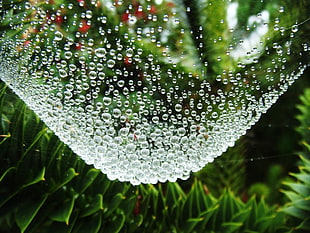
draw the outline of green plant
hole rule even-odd
[[[8,228],[12,232],[68,232],[84,232],[85,227],[91,232],[97,232],[102,228],[106,228],[115,233],[124,226],[125,219],[129,219],[133,212],[136,198],[136,188],[126,183],[111,182],[98,170],[87,165],[68,149],[24,104],[1,83],[0,107],[1,111],[1,139],[0,143],[1,149],[0,184],[0,232]]]
[[[289,201],[283,208],[282,211],[287,214],[290,218],[289,219],[289,226],[291,226],[291,231],[293,232],[298,231],[302,232],[306,232],[310,230],[310,160],[303,156],[300,156],[301,162],[300,160],[299,173],[291,173],[291,176],[296,180],[285,182],[289,189],[284,190],[283,193],[288,197]],[[308,157],[310,153],[310,149],[308,153]]]
[[[127,183],[111,182],[99,171],[87,165],[68,149],[16,96],[1,83],[0,107],[1,111],[1,161],[5,161],[0,165],[0,231],[21,232],[142,232],[243,232],[247,231],[258,232],[275,232],[281,228],[284,220],[283,216],[278,214],[276,209],[268,205],[262,200],[250,199],[247,203],[243,202],[230,191],[224,190],[218,199],[213,197],[201,182],[195,179],[189,192],[185,192],[178,183],[171,183],[155,185],[142,185],[135,187]]]
[[[301,153],[300,157],[299,168],[299,173],[290,173],[293,179],[289,181],[285,182],[285,184],[288,188],[282,191],[290,201],[283,207],[282,211],[289,216],[289,226],[291,227],[291,231],[296,232],[294,231],[306,232],[310,230],[310,163],[310,144],[309,146],[310,138],[310,90],[308,87],[300,98],[301,102],[302,103],[297,106],[300,111],[300,113],[297,117],[301,125],[296,129],[302,136],[302,143],[305,148],[305,152]]]
[[[292,174],[297,180],[285,182],[292,191],[283,191],[290,200],[279,212],[279,206],[272,206],[273,201],[265,200],[264,196],[272,195],[278,190],[270,191],[271,186],[278,188],[280,168],[275,166],[271,169],[267,184],[256,184],[246,188],[246,169],[243,139],[223,157],[216,159],[215,163],[208,165],[191,180],[189,191],[177,182],[154,185],[133,186],[127,183],[113,182],[109,180],[98,170],[86,164],[63,143],[47,127],[30,109],[1,82],[0,89],[0,232],[58,232],[62,233],[71,232],[86,233],[106,232],[273,232],[307,230],[309,225],[309,161],[304,154],[300,173]],[[180,49],[178,40],[182,38],[193,43],[189,49],[189,63],[198,60],[204,68],[210,79],[210,83],[219,85],[213,92],[220,91],[230,74],[226,72],[226,68],[243,72],[246,64],[241,64],[236,68],[229,56],[223,55],[230,42],[221,38],[225,23],[219,24],[219,18],[225,19],[223,1],[207,1],[211,3],[200,9],[196,2],[184,0],[184,5],[191,10],[185,13],[189,21],[187,26],[193,31],[182,36],[171,33],[164,47],[171,42],[171,47],[178,53]],[[149,55],[155,54],[157,58],[162,57],[155,44],[149,43],[128,42],[124,36],[127,31],[123,28],[114,27],[121,21],[126,25],[128,20],[126,12],[132,1],[125,1],[125,5],[117,4],[117,11],[121,17],[111,17],[106,9],[95,6],[96,1],[85,1],[87,6],[81,6],[79,1],[74,2],[75,11],[61,11],[63,0],[55,0],[46,5],[46,11],[55,17],[50,24],[56,27],[67,37],[80,33],[100,36],[91,38],[98,44],[102,35],[95,34],[97,26],[102,24],[98,21],[92,28],[80,19],[76,20],[71,14],[80,13],[89,8],[96,14],[103,13],[116,21],[109,21],[107,28],[114,28],[106,39],[116,50],[115,38],[121,37],[127,47],[141,48],[144,52],[139,59],[144,60],[150,59]],[[167,82],[172,77],[167,74],[187,74],[181,83],[178,90],[188,88],[188,79],[193,86],[201,87],[199,81],[192,78],[196,71],[177,64],[167,64],[164,59],[159,61],[162,90],[167,91],[176,84]],[[272,59],[277,58],[275,46],[261,62],[256,63],[244,73],[244,79],[239,82],[241,93],[237,92],[237,97],[246,90],[252,80],[263,71]],[[277,6],[265,1],[260,9],[256,8],[258,3],[251,5],[249,1],[238,1],[243,4],[237,13],[242,31],[235,30],[234,34],[240,34],[246,26],[248,17],[258,14],[262,9],[269,8],[273,14]],[[9,24],[16,26],[20,25],[20,17],[25,12],[24,1],[3,1],[3,9],[9,9],[14,2],[17,14],[9,10],[1,23],[1,32],[7,30]],[[124,68],[131,74],[125,79],[148,85],[141,72],[147,70],[143,63],[137,65],[130,59],[132,54],[118,61],[116,66]],[[309,145],[309,116],[310,91],[302,97],[302,103],[299,107],[302,113],[298,118],[302,124],[299,130],[307,146]],[[80,37],[76,44],[72,44],[73,51],[88,62],[89,55],[80,49],[86,41]],[[136,27],[146,24],[153,26],[157,24],[151,20],[144,21],[140,11],[131,10],[137,17]],[[31,29],[29,39],[36,37],[46,38],[46,32],[51,39],[55,37],[54,31],[35,33]],[[163,18],[165,12],[173,15],[169,8],[162,4],[158,9],[158,16]],[[296,9],[306,11],[306,1],[295,1]],[[116,74],[106,67],[105,72],[116,86],[117,82],[111,78]],[[130,101],[137,102],[138,96],[134,92],[127,96]],[[58,63],[53,63],[52,68],[56,73],[57,78],[60,74],[57,67]],[[285,14],[280,21],[289,22],[290,14]],[[249,199],[241,199],[239,195],[244,192],[249,195]],[[289,38],[292,30],[287,30],[282,40]],[[203,98],[193,94],[192,100],[198,102]],[[71,81],[66,76],[61,84],[66,85]],[[209,26],[200,32],[199,24]],[[186,110],[188,103],[184,100],[182,112]],[[9,29],[8,38],[17,31]],[[228,91],[235,84],[230,84],[224,90]],[[37,40],[38,45],[46,46],[41,40]],[[249,34],[256,27],[250,25]],[[47,21],[52,20],[44,17],[42,25]],[[294,40],[292,49],[299,44]],[[72,64],[80,62],[69,59]],[[306,35],[307,30],[302,30],[302,35]],[[268,39],[271,49],[273,41]],[[62,50],[60,56],[67,57]],[[31,17],[31,9],[26,15]],[[224,74],[219,79],[216,74]],[[154,98],[162,98],[155,93]],[[150,95],[145,95],[145,99],[150,99]],[[199,15],[208,15],[205,19]],[[31,23],[23,25],[28,28]],[[304,23],[300,28],[306,28]],[[126,99],[122,96],[120,102]],[[130,115],[127,120],[133,120]],[[52,42],[47,40],[47,45]],[[126,81],[125,86],[130,86]],[[16,32],[22,34],[22,30]],[[214,102],[216,109],[218,104]]]
[[[188,178],[190,171],[197,171],[209,161],[218,156],[243,135],[276,100],[305,68],[307,61],[303,59],[299,62],[304,52],[303,43],[307,30],[303,31],[308,4],[301,0],[291,5],[289,0],[273,1],[230,1],[226,0],[192,1],[139,0],[117,1],[87,0],[75,1],[63,0],[37,1],[1,0],[0,34],[1,62],[0,71],[1,77],[38,115],[59,138],[89,164],[101,169],[112,180],[117,178],[136,184]],[[100,158],[87,157],[94,154]]]
[[[222,194],[224,190],[228,188],[236,194],[240,194],[245,191],[246,179],[246,168],[245,163],[246,143],[244,138],[241,138],[234,147],[227,149],[229,150],[219,157],[215,159],[213,163],[208,163],[203,169],[196,173],[194,175],[205,184],[208,189],[214,196],[218,197]]]
[[[143,192],[147,194],[144,201],[140,203],[145,207],[149,206],[149,210],[144,213],[152,212],[152,218],[147,218],[139,230],[143,232],[276,232],[281,229],[284,219],[282,215],[278,215],[276,209],[268,206],[263,200],[257,201],[253,198],[246,203],[243,202],[230,191],[224,191],[219,198],[215,198],[207,191],[205,186],[197,180],[195,180],[189,192],[185,195],[176,183],[168,183],[164,189],[160,186],[158,191],[151,186]]]
[[[297,129],[297,130],[301,135],[303,139],[306,143],[310,144],[310,88],[306,88],[308,89],[305,89],[304,94],[300,96],[301,103],[297,107],[300,112],[296,118],[299,120],[300,124],[300,125]]]

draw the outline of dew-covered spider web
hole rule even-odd
[[[191,171],[197,171],[218,157],[252,126],[304,71],[309,64],[309,18],[310,6],[309,1],[281,0],[169,0],[0,0],[0,77],[46,124],[57,136],[88,164],[92,164],[106,174],[110,180],[128,181],[133,184],[162,182],[188,178]]]

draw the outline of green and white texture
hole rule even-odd
[[[309,4],[304,1],[199,0],[195,1],[177,0],[170,2],[162,0],[103,1],[35,0],[22,1],[0,0],[0,77],[46,124],[55,134],[88,164],[92,164],[106,174],[110,180],[128,181],[133,184],[162,182],[188,178],[191,171],[197,171],[220,155],[251,127],[303,72],[309,64],[309,27],[308,16]]]

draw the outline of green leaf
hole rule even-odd
[[[310,196],[310,188],[303,184],[297,183],[285,183],[287,182],[283,183],[288,186],[297,193],[301,195],[301,196],[305,198]]]
[[[166,194],[165,199],[166,197],[166,205],[168,206],[168,210],[169,212],[168,217],[170,217],[169,222],[175,222],[176,219],[178,219],[181,211],[180,210],[181,205],[180,204],[184,199],[184,195],[183,191],[179,185],[177,184],[179,183],[173,183],[169,182],[167,185]]]
[[[140,190],[139,194],[141,195],[142,199],[141,203],[139,207],[140,209],[140,213],[142,214],[143,218],[147,218],[147,217],[149,214],[150,213],[157,218],[161,207],[158,205],[159,197],[159,193],[158,189],[155,188],[154,185],[150,184],[145,186],[143,185],[139,186],[139,190]]]
[[[130,196],[129,195],[125,197],[127,198],[121,202],[119,206],[119,208],[123,210],[123,212],[126,216],[127,218],[131,218],[132,216],[132,212],[133,214],[136,204],[136,202],[140,200],[137,200],[137,196],[134,194]]]
[[[108,233],[117,233],[121,231],[124,225],[126,218],[123,212],[121,210],[120,213],[117,214],[113,216],[112,220],[111,218],[111,224],[110,222],[107,226],[108,228],[103,232]]]
[[[307,218],[303,221],[302,222],[298,227],[297,225],[297,229],[307,230],[310,231],[310,217]]]
[[[53,212],[49,214],[49,216],[52,220],[60,222],[65,222],[68,226],[69,224],[69,220],[72,213],[75,201],[75,198],[72,197],[72,198],[65,200],[64,203],[60,204],[55,207]]]
[[[8,201],[12,198],[23,189],[27,187],[35,184],[46,179],[44,178],[45,172],[45,167],[43,167],[43,168],[39,174],[33,179],[32,179],[27,183],[18,188],[15,192],[8,196],[5,200],[0,203],[0,208]]]
[[[219,221],[230,221],[232,218],[234,213],[235,213],[243,207],[245,206],[241,206],[237,199],[235,198],[231,192],[227,190],[224,193],[219,201],[220,206],[219,209],[218,218],[219,216]]]
[[[300,156],[301,159],[305,168],[307,168],[310,173],[310,160],[304,157],[305,156]],[[307,147],[310,153],[310,145],[304,142],[305,146],[307,146]]]
[[[36,136],[32,141],[32,142],[26,150],[22,155],[22,159],[19,161],[22,161],[25,156],[31,151],[36,144],[42,137],[46,132],[49,129],[46,127],[42,129]],[[25,129],[24,131],[26,131]]]
[[[56,222],[54,221],[52,222],[48,225],[49,226],[44,228],[44,233],[57,233],[55,232],[64,233],[71,233],[71,228],[65,224],[61,222]]]
[[[65,174],[65,178],[64,176],[63,182],[62,182],[55,187],[53,188],[51,192],[54,192],[65,185],[66,184],[70,182],[73,178],[79,175],[79,173],[76,173],[74,168],[69,168],[67,172]]]
[[[255,223],[257,219],[258,206],[256,205],[258,205],[255,197],[254,196],[246,203],[246,207],[245,208],[250,210],[249,214],[247,218],[244,222],[245,228],[249,227],[247,226],[249,225],[253,225],[253,223]]]
[[[77,188],[76,189],[77,193],[81,194],[81,193],[85,192],[86,189],[91,185],[98,175],[99,173],[100,175],[100,170],[94,168],[89,170],[88,171],[86,174],[78,184]]]
[[[108,205],[108,210],[106,214],[106,216],[108,216],[112,214],[113,212],[126,197],[121,193],[119,193],[115,195],[112,199],[113,200],[106,200],[104,201],[108,201],[107,207]]]
[[[284,190],[286,191],[281,191],[290,199],[288,200],[292,201],[302,198],[300,195],[292,191],[288,191]]]
[[[49,155],[49,161],[47,167],[48,171],[50,167],[54,163],[56,159],[55,159],[57,155],[61,154],[63,152],[65,145],[64,147],[64,143],[58,141],[58,144],[57,142],[56,147],[54,147],[51,151]],[[44,151],[44,148],[41,148],[42,151]]]
[[[135,208],[139,208],[139,214],[142,215],[142,218],[146,217],[150,210],[153,214],[157,214],[156,207],[158,205],[153,205],[150,203],[151,199],[157,198],[159,197],[154,197],[152,190],[152,189],[156,189],[152,186],[154,185],[146,185],[148,186],[141,185],[139,188],[139,192],[137,192],[136,202],[138,202],[140,201],[140,205]],[[148,208],[151,206],[152,209]],[[137,203],[138,206],[139,203]],[[141,199],[142,197],[142,201]]]
[[[158,208],[161,208],[159,207],[158,206],[159,191],[152,185],[149,185],[149,192],[151,196],[153,208],[153,213],[156,215],[158,212]]]
[[[237,231],[243,224],[242,222],[225,222],[221,225],[221,229],[220,233],[221,232],[229,233]]]
[[[24,188],[32,185],[37,183],[41,181],[43,181],[46,179],[44,178],[45,172],[45,167],[43,167],[43,169],[41,171],[34,179],[27,183],[22,186],[22,188]]]
[[[195,180],[194,184],[192,185],[191,189],[186,198],[182,209],[182,215],[185,219],[185,220],[189,218],[197,218],[202,211],[204,211],[213,205],[214,201],[211,195],[206,195],[203,189],[201,182]]]
[[[12,134],[8,133],[5,135],[1,135],[0,138],[4,138],[0,141],[0,146],[2,144],[12,136],[10,135]],[[5,118],[5,116],[2,116],[2,118]],[[2,126],[4,129],[5,127],[4,125],[4,127]],[[6,129],[5,131],[7,131]]]
[[[170,206],[177,205],[177,204],[180,200],[180,199],[184,198],[184,193],[180,186],[176,182],[174,183],[170,182],[167,184],[166,199],[166,204]]]
[[[193,232],[193,230],[196,226],[196,225],[204,220],[204,218],[202,217],[200,218],[191,218],[187,219],[186,224],[186,228],[185,232]]]
[[[275,220],[276,216],[266,214],[265,212],[264,215],[258,215],[258,220],[257,218],[256,224],[258,227],[258,231],[261,232],[266,232],[267,229],[271,227],[275,224],[274,222],[274,218]]]
[[[296,206],[290,206],[283,208],[282,211],[287,214],[294,217],[301,219],[306,219],[304,218],[308,217],[309,212],[308,214],[307,212],[295,207]]]
[[[16,170],[16,167],[11,167],[5,170],[7,171],[4,172],[0,178],[0,182],[3,180],[8,173],[14,170]]]
[[[298,180],[303,182],[308,185],[309,185],[310,188],[310,174],[306,174],[300,173],[298,174],[290,174],[293,176],[298,179]]]
[[[263,216],[269,209],[268,205],[265,203],[264,199],[261,199],[259,203],[258,202],[257,211],[257,217],[259,216]]]
[[[219,204],[218,206],[217,204],[213,206],[208,208],[206,211],[202,212],[201,213],[199,216],[201,218],[203,218],[203,221],[199,223],[196,229],[198,228],[199,230],[196,231],[201,232],[205,231],[206,227],[208,227],[209,220],[213,217],[215,217],[217,212],[218,207],[219,209]],[[190,230],[189,232],[191,232]]]
[[[100,210],[103,210],[103,198],[102,194],[97,194],[94,198],[92,202],[84,209],[83,210],[81,214],[81,217],[85,217],[91,215]]]
[[[22,202],[21,203],[18,208],[16,214],[16,222],[21,231],[21,232],[25,232],[25,231],[34,218],[37,214],[40,209],[46,200],[48,196],[49,195],[45,195],[41,197],[41,198],[33,200],[27,199]]]
[[[234,222],[245,222],[245,220],[249,217],[251,209],[247,208],[249,209],[243,209],[242,211],[242,209],[238,212],[235,213],[237,214],[234,214],[231,221]]]
[[[296,206],[294,207],[299,208],[303,210],[310,211],[310,196],[307,198],[303,199],[299,199],[292,202],[291,205]],[[310,215],[310,212],[309,213]]]
[[[87,218],[86,217],[87,221],[80,221],[82,222],[77,224],[79,224],[79,227],[76,229],[74,229],[74,232],[81,233],[85,232],[94,233],[98,233],[100,230],[102,223],[102,214],[96,214],[92,216],[90,217],[92,218]]]

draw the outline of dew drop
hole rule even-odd
[[[297,26],[296,24],[292,26],[291,31],[294,33],[298,32],[298,24]]]
[[[128,57],[132,57],[134,53],[134,50],[131,48],[130,48],[126,50],[126,56]]]
[[[100,58],[106,57],[105,56],[107,52],[105,48],[97,48],[95,51],[96,56]]]
[[[111,104],[112,100],[110,97],[104,97],[103,100],[104,105],[108,106],[109,105]]]
[[[180,104],[176,104],[175,107],[175,111],[180,112],[182,111],[182,105]]]
[[[212,17],[202,18],[188,1],[183,1],[182,7],[175,5],[177,1],[150,0],[132,1],[112,1],[80,0],[76,4],[58,0],[54,5],[47,1],[9,1],[5,4],[0,0],[0,58],[0,77],[62,140],[88,163],[101,170],[110,179],[117,179],[121,182],[127,181],[133,184],[165,182],[188,178],[192,172],[197,171],[219,156],[253,125],[305,70],[310,64],[305,58],[309,53],[309,42],[304,33],[297,33],[309,16],[294,3],[288,8],[278,5],[276,0],[264,1],[254,1],[249,10],[245,7],[240,18],[240,6],[236,0],[221,4],[210,1],[199,1],[199,10]],[[261,9],[257,12],[250,9]]]
[[[63,35],[60,31],[56,31],[54,35],[54,40],[57,41],[61,41],[62,40],[64,36]]]
[[[68,74],[64,69],[60,69],[59,72],[59,76],[62,78],[64,78],[68,76]]]
[[[113,117],[115,118],[119,118],[121,116],[121,112],[120,109],[116,108],[114,109],[113,110]]]
[[[107,62],[108,69],[109,68],[113,68],[115,65],[115,60],[111,59],[110,58]]]

